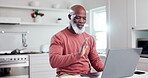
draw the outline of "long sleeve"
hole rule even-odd
[[[62,39],[57,36],[53,36],[51,40],[50,49],[50,53],[49,51],[50,57],[50,63],[53,68],[56,68],[63,67],[67,66],[71,64],[77,60],[80,59],[80,55],[79,57],[78,53],[75,53],[74,55],[74,53],[63,55],[63,52],[64,50],[62,42],[64,40],[60,40]]]
[[[104,65],[101,60],[101,59],[98,55],[98,54],[96,50],[96,44],[93,38],[92,41],[92,45],[91,49],[89,53],[89,59],[92,66],[95,70],[99,72],[103,70],[104,69]]]
[[[49,59],[51,67],[56,68],[57,68],[56,72],[68,72],[73,73],[82,74],[90,72],[91,68],[90,67],[90,61],[92,61],[91,63],[96,69],[101,70],[101,68],[100,67],[103,65],[100,65],[101,63],[101,60],[96,60],[98,61],[100,66],[99,65],[99,68],[98,68],[94,65],[97,63],[94,63],[96,59],[97,55],[94,50],[90,50],[94,48],[91,48],[93,43],[92,39],[89,41],[88,39],[88,43],[89,45],[84,56],[82,57],[80,57],[79,53],[78,55],[79,50],[86,38],[90,37],[92,38],[89,34],[85,33],[85,32],[81,34],[74,34],[70,32],[69,32],[67,28],[65,28],[65,29],[61,31],[54,35],[51,39],[49,50],[49,57],[50,57]],[[95,58],[94,56],[95,54]],[[90,56],[90,60],[89,58]]]

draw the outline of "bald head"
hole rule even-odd
[[[70,31],[75,34],[79,34],[83,32],[84,32],[85,28],[84,25],[86,22],[86,11],[83,6],[79,5],[75,5],[71,7],[71,11],[69,15],[68,16],[70,20],[70,22],[69,31]]]
[[[69,13],[73,15],[74,14],[81,14],[79,13],[84,14],[86,14],[86,11],[84,7],[80,5],[75,5],[71,7],[71,11],[73,12]]]

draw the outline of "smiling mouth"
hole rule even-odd
[[[83,27],[85,26],[83,25],[78,25],[78,27],[82,28]]]
[[[79,29],[82,29],[84,26],[85,25],[77,25]]]
[[[83,23],[79,23],[76,25],[80,28],[84,27],[84,24]]]

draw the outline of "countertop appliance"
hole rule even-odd
[[[5,55],[0,55],[0,78],[29,78],[29,60],[28,55],[10,55],[12,54],[8,55],[4,54]]]
[[[143,48],[141,55],[141,57],[148,57],[148,38],[137,38],[137,42],[136,47],[141,48]]]

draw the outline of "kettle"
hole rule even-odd
[[[11,54],[20,54],[21,49],[20,51],[20,49],[16,49],[12,51]]]
[[[11,54],[20,54],[22,51],[23,50],[27,48],[22,48],[24,49],[16,49],[11,52]]]
[[[40,51],[44,53],[50,52],[49,51],[49,44],[44,44],[40,46]]]

